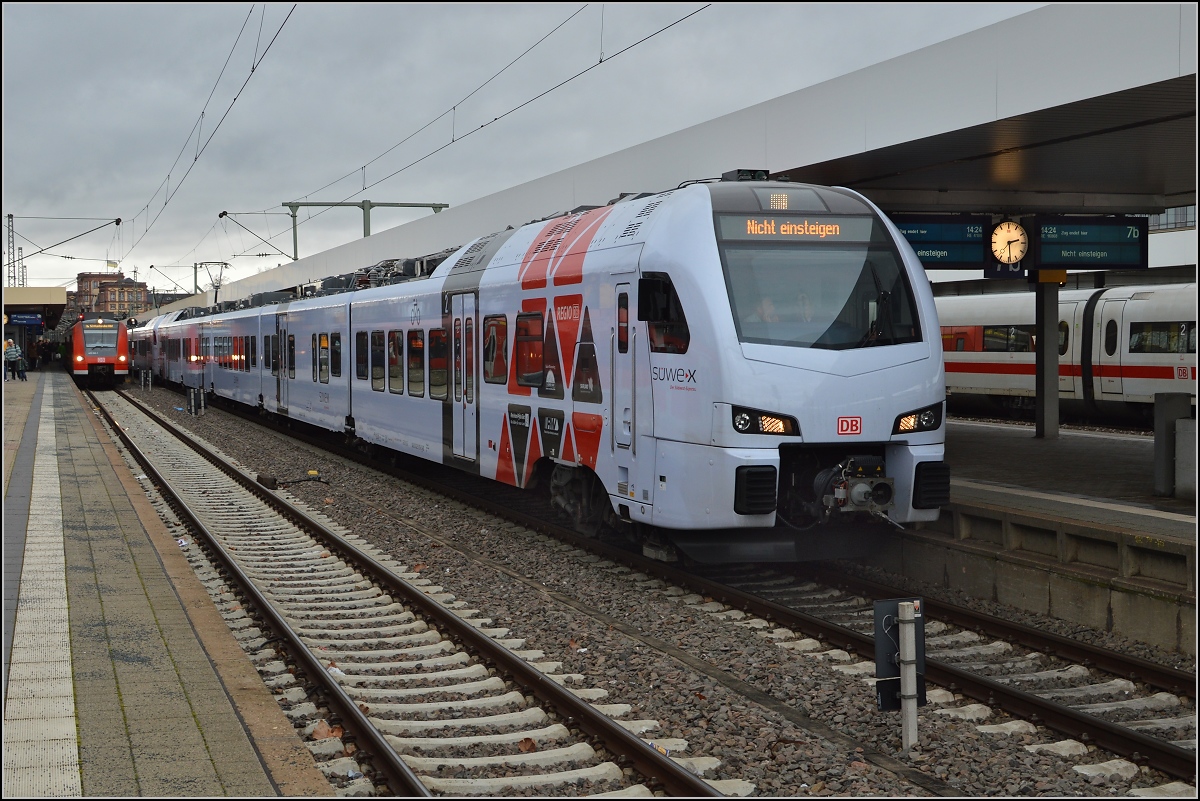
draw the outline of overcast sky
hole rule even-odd
[[[108,260],[160,290],[191,289],[194,262],[228,262],[225,280],[235,280],[291,260],[292,237],[284,201],[446,203],[454,206],[1035,9],[1039,4],[539,4],[533,5],[3,4],[3,213],[15,217],[15,245],[23,249],[29,286],[73,286],[77,272],[103,271]],[[362,236],[361,208],[300,208],[299,247],[302,258]],[[424,209],[374,209],[371,228],[376,233],[432,212]],[[4,280],[8,285],[7,231]]]

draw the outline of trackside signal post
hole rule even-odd
[[[921,598],[877,600],[874,605],[877,708],[882,711],[900,710],[902,722],[902,743],[904,752],[908,752],[917,741],[917,708],[926,704],[924,677],[925,671],[924,623]]]

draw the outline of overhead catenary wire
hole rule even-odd
[[[376,162],[413,138],[449,114],[453,114],[459,105],[465,102],[488,85],[545,41],[580,13],[588,7],[586,3],[545,34],[514,59],[469,93],[455,103],[448,109],[432,119],[360,167],[325,185],[301,196],[307,198],[332,186],[363,170],[365,183],[365,168]]]
[[[597,67],[610,62],[616,58],[710,7],[710,2],[623,48],[607,58],[603,58],[584,69],[468,132],[456,137],[453,130],[449,141],[382,178],[369,184],[364,183],[362,188],[346,196],[341,202],[345,202],[411,168],[472,135],[505,118],[586,74]],[[300,197],[308,197],[340,182],[375,162],[449,114],[453,114],[456,107],[501,74],[502,70],[454,105],[366,164],[319,189]],[[504,68],[507,69],[586,7],[584,6],[562,22]],[[326,213],[333,207],[312,213],[304,220],[297,222],[301,225]]]
[[[526,100],[478,127],[441,145],[384,177],[369,184],[364,182],[361,188],[343,198],[344,202],[388,180],[434,156],[451,146],[530,105],[604,64],[609,62],[709,8],[712,4],[708,3],[649,34]],[[446,110],[363,165],[318,189],[300,196],[305,198],[322,191],[360,172],[364,172],[366,167],[374,163],[448,115],[453,113],[455,108],[493,81],[586,8],[586,3],[557,25],[500,70]],[[296,224],[302,225],[332,210],[332,206],[316,212],[308,211],[308,216]],[[191,251],[195,253],[217,226],[215,222]],[[227,212],[230,217],[239,214],[267,214],[268,208],[250,212]],[[271,237],[286,235],[288,228]]]
[[[204,141],[204,145],[199,147],[192,162],[183,176],[176,184],[174,191],[170,192],[165,198],[163,208],[155,215],[154,219],[148,222],[141,236],[134,242],[125,258],[136,248],[149,232],[153,225],[161,215],[166,206],[170,201],[178,192],[196,164],[226,119],[253,76],[258,65],[260,65],[274,44],[296,8],[294,4],[268,44],[264,49],[261,56],[257,58],[245,80],[231,101],[223,114],[212,131]],[[197,135],[197,141],[199,144],[199,135]],[[243,31],[246,24],[243,22]],[[239,31],[239,40],[241,35]],[[215,92],[215,85],[213,91]]]

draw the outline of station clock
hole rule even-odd
[[[1020,262],[1028,252],[1030,243],[1026,230],[1017,221],[1005,220],[996,225],[992,230],[991,239],[991,251],[996,260],[1003,264],[1014,264]]]

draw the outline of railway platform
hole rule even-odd
[[[1057,439],[1035,439],[1033,426],[1001,425],[950,420],[947,427],[946,460],[951,470],[950,502],[936,522],[914,527],[893,538],[867,560],[870,564],[972,596],[1122,634],[1167,649],[1196,654],[1195,606],[1197,523],[1195,502],[1154,494],[1154,437],[1063,430]]]
[[[3,392],[4,490],[4,600],[3,604],[4,732],[3,780],[6,796],[231,796],[332,795],[332,790],[213,606],[174,538],[163,525],[99,421],[64,371],[30,372],[28,382],[10,382]]]

